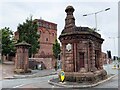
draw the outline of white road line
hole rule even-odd
[[[23,84],[12,87],[14,88],[18,88],[23,86],[32,84],[36,83],[40,83],[43,82],[41,83],[45,82],[45,83],[49,80],[41,80],[43,81],[38,81],[36,82]],[[54,75],[50,77],[56,76],[58,75]],[[48,75],[47,77],[49,77]],[[44,78],[44,77],[43,76],[43,78]]]
[[[25,85],[26,84],[22,84],[20,85],[12,87],[14,88],[18,88]]]
[[[29,83],[27,84],[23,84],[15,86],[12,88],[17,88],[27,85],[31,84],[33,83]],[[47,80],[44,80],[40,82],[45,82]],[[40,83],[38,82],[40,81],[36,82],[34,83]]]

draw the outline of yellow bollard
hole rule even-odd
[[[116,65],[115,64],[112,68],[112,69],[116,69]]]

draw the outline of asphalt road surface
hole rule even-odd
[[[3,80],[2,84],[2,88],[60,88],[60,87],[48,84],[48,80],[52,79],[50,78],[55,78],[58,76],[56,75],[53,75],[49,76],[35,78],[23,79],[19,79],[7,80]],[[116,76],[116,77],[106,82],[94,87],[95,88],[118,88],[118,76]],[[0,82],[1,84],[1,80]]]
[[[4,80],[2,82],[2,88],[36,88],[34,87],[39,88],[50,88],[53,86],[48,84],[48,80],[53,79],[51,78],[55,78],[58,76],[56,75],[52,75],[50,76],[41,77],[33,78],[19,79]]]
[[[5,80],[4,78],[4,80],[0,80],[0,83],[2,83],[2,88],[61,88],[58,86],[51,85],[48,83],[48,79],[49,80],[53,78],[57,78],[59,76],[57,75],[49,75],[51,76],[47,76],[41,77],[31,78],[17,79],[9,79]],[[95,88],[118,88],[118,70],[112,69],[112,65],[113,67],[112,63],[111,65],[105,65],[104,67],[107,71],[107,72],[112,74],[116,74],[116,76],[112,79],[99,85],[94,87]]]

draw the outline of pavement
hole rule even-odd
[[[104,80],[102,80],[96,83],[86,83],[88,84],[84,83],[82,84],[81,82],[80,84],[78,83],[70,82],[72,83],[68,82],[63,82],[65,83],[59,82],[59,80],[55,79],[49,80],[48,83],[54,85],[66,88],[89,88],[94,87],[98,85],[103,83],[108,82],[112,79],[116,77],[118,77],[119,68],[118,70],[117,68],[115,69],[111,68],[114,66],[114,63],[110,63],[112,64],[104,65],[104,69],[106,70],[108,74],[108,78]]]
[[[0,72],[1,72],[0,76],[0,80],[5,79],[16,79],[29,78],[40,77],[52,75],[58,74],[60,70],[55,71],[54,69],[46,70],[32,70],[32,73],[22,75],[16,74],[14,74],[14,63],[12,62],[5,62],[2,64],[0,64]]]
[[[99,81],[100,82],[94,83],[83,83],[69,82],[62,82],[64,83],[58,81],[60,80],[58,78],[56,79],[49,80],[48,83],[54,85],[66,88],[89,88],[94,87],[109,80],[115,77],[116,76],[118,75],[112,75],[107,78],[107,79]]]
[[[1,72],[0,76],[0,80],[5,79],[17,79],[28,78],[41,77],[45,76],[58,74],[60,71],[60,70],[55,71],[54,69],[46,70],[32,70],[32,73],[23,75],[14,74],[14,62],[5,62],[2,64],[0,64],[0,74]],[[106,68],[106,66],[103,68],[108,69],[109,68],[110,69],[109,67],[110,67],[112,67],[114,65],[109,65],[109,66],[108,68],[108,65]],[[117,71],[115,69],[113,72],[113,69],[112,72],[110,72],[111,70],[110,70],[109,70],[108,75],[109,73],[113,73]]]
[[[0,82],[2,82],[2,86],[5,88],[50,88],[54,87],[55,88],[59,88],[61,85],[61,88],[63,87],[72,88],[70,87],[75,88],[75,87],[77,88],[94,87],[92,86],[98,87],[94,85],[96,85],[101,86],[97,88],[99,88],[104,86],[105,88],[108,87],[118,87],[114,85],[119,85],[117,84],[118,82],[117,80],[119,79],[115,76],[112,76],[105,80],[99,82],[95,84],[87,85],[76,85],[76,87],[74,83],[74,85],[66,85],[66,81],[65,83],[61,83],[59,82],[58,84],[61,84],[57,86],[57,85],[56,86],[54,82],[52,86],[50,83],[49,85],[50,81],[49,82],[48,84],[48,80],[51,80],[57,78],[58,78],[57,72],[58,74],[60,70],[56,71],[52,69],[53,70],[32,70],[32,73],[30,74],[22,75],[18,75],[13,73],[14,69],[14,63],[10,62],[5,62],[4,64],[0,64],[0,72],[3,73],[3,78],[1,74],[1,76],[3,80],[1,81]],[[114,69],[110,68],[114,65],[110,64],[112,65],[105,65],[104,67],[106,70],[109,69],[108,72],[109,73],[113,74],[118,75],[118,73],[116,69]],[[52,75],[55,74],[57,75]],[[107,83],[104,83],[105,82]]]

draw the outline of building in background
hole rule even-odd
[[[35,58],[52,58],[53,57],[53,53],[52,49],[54,42],[55,44],[55,39],[57,39],[57,24],[50,22],[40,19],[35,19],[36,23],[37,21],[38,27],[38,32],[40,35],[39,41],[40,43],[40,47],[38,53],[35,54]],[[19,34],[17,30],[15,33],[15,39],[18,40],[19,38]]]
[[[102,52],[102,56],[103,64],[107,64],[107,62],[108,58],[106,53]]]
[[[50,22],[40,19],[36,19],[33,21],[37,22],[38,26],[38,32],[40,36],[40,38],[38,39],[40,43],[40,49],[39,47],[38,54],[37,52],[34,56],[34,58],[29,58],[30,65],[28,66],[32,69],[39,68],[37,67],[42,65],[42,67],[44,67],[46,69],[50,69],[54,68],[55,62],[53,55],[53,49],[52,51],[53,43],[54,45],[56,38],[57,40],[57,24]],[[15,33],[15,40],[18,40],[19,38],[19,34],[17,30]]]
[[[40,41],[40,48],[38,52],[35,56],[37,58],[52,57],[53,57],[53,53],[52,49],[54,42],[55,44],[55,39],[57,39],[57,24],[50,22],[40,19],[35,19],[36,22],[37,20],[38,27],[38,31],[40,34],[39,43]]]

